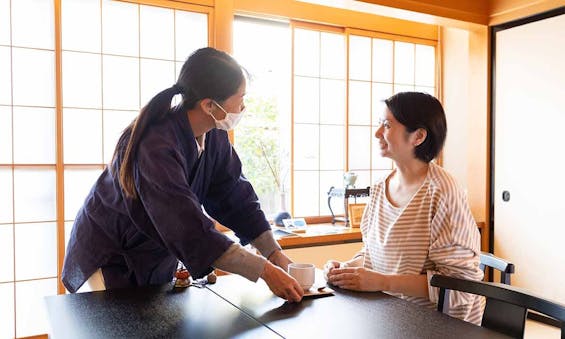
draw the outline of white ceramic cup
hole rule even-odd
[[[314,283],[315,279],[315,265],[307,263],[292,263],[288,265],[288,271],[289,275],[290,275],[296,279],[303,289],[305,291],[311,288]]]

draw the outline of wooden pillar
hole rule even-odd
[[[212,46],[218,49],[233,55],[233,31],[234,9],[233,0],[215,0],[215,12],[213,25],[213,39]],[[228,132],[229,139],[232,144],[234,143],[234,134],[233,130]]]

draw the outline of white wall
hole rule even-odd
[[[487,165],[488,145],[487,125],[488,121],[488,89],[487,85],[488,57],[488,29],[484,27],[476,27],[465,30],[456,28],[445,27],[441,28],[441,47],[443,53],[442,66],[443,70],[442,87],[442,97],[448,125],[448,133],[443,155],[443,167],[453,175],[466,191],[473,215],[477,222],[488,222],[488,177],[489,169]],[[485,249],[489,246],[486,241],[482,244]]]

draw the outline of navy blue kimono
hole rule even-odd
[[[177,265],[177,258],[183,262],[192,276],[199,278],[212,271],[212,263],[222,255],[233,242],[216,230],[213,223],[202,211],[202,204],[207,213],[222,224],[231,228],[240,239],[242,244],[246,244],[270,228],[251,185],[242,174],[240,161],[228,138],[227,132],[215,128],[208,132],[205,139],[205,150],[199,159],[195,139],[185,110],[172,110],[164,120],[150,126],[145,132],[139,145],[134,164],[134,179],[138,195],[136,200],[126,197],[120,188],[117,171],[106,168],[92,188],[76,218],[67,248],[61,280],[70,292],[75,292],[97,269],[101,268],[107,288],[160,284],[171,281]],[[119,146],[123,151],[128,138],[121,138]],[[118,169],[122,152],[113,165]]]

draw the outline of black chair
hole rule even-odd
[[[561,333],[561,338],[565,339],[565,304],[558,303],[532,294],[526,290],[505,284],[479,281],[474,281],[438,275],[434,275],[431,280],[431,285],[440,288],[437,310],[443,312],[448,310],[449,300],[449,290],[461,291],[486,297],[486,304],[482,320],[482,326],[513,337],[519,338],[523,338],[527,312],[532,310],[553,318],[560,323]]]
[[[513,264],[506,260],[487,252],[481,252],[480,257],[480,268],[484,273],[487,267],[492,268],[498,270],[500,273],[500,283],[511,285],[511,276],[515,271],[515,267]]]

